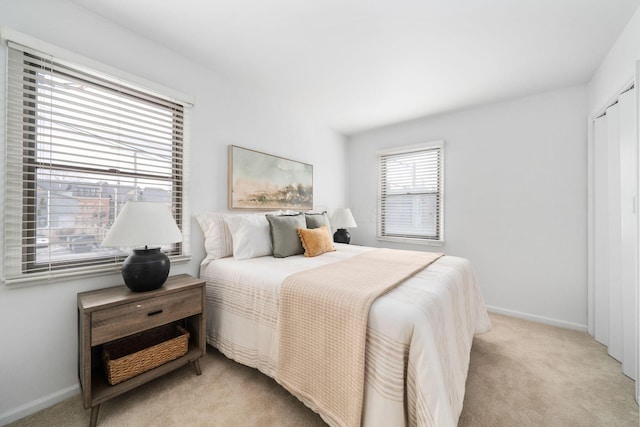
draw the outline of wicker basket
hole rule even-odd
[[[189,334],[183,327],[173,324],[168,324],[104,344],[102,357],[105,371],[109,384],[114,385],[182,356],[186,354],[188,349]]]

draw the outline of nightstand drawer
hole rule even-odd
[[[91,345],[97,345],[138,332],[191,316],[202,312],[202,289],[198,288],[160,296],[156,296],[130,303],[95,311],[91,317]]]

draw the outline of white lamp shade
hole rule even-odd
[[[168,244],[182,241],[182,234],[173,217],[169,205],[165,203],[133,201],[128,201],[118,215],[114,223],[109,230],[101,246],[114,247],[136,247]]]
[[[356,228],[357,225],[351,213],[350,209],[346,208],[339,208],[334,211],[330,221],[332,228],[336,229],[351,228]]]

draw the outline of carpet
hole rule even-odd
[[[459,427],[544,426],[594,426],[639,426],[638,407],[634,400],[634,382],[621,373],[620,364],[608,356],[605,348],[586,334],[491,313],[493,331],[474,338],[463,410],[459,422]],[[315,427],[325,426],[320,417],[294,398],[274,381],[256,370],[234,363],[209,346],[207,356],[201,361],[202,375],[196,376],[191,366],[186,366],[105,403],[101,407],[98,422],[99,427],[154,426]],[[12,427],[88,426],[90,412],[83,409],[81,399],[77,396],[13,423]]]

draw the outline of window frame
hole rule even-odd
[[[21,112],[24,129],[19,137],[9,129],[9,112],[7,107],[7,132],[2,136],[5,143],[3,150],[22,149],[23,178],[15,180],[8,176],[8,154],[5,150],[3,160],[5,172],[2,177],[3,193],[5,208],[1,214],[3,247],[4,251],[1,262],[2,280],[7,285],[52,280],[58,278],[95,275],[118,271],[127,255],[122,253],[116,255],[96,256],[81,262],[77,256],[70,260],[38,262],[36,256],[39,202],[36,182],[39,169],[54,170],[61,165],[49,162],[43,165],[35,155],[28,159],[28,151],[35,152],[37,143],[35,137],[27,137],[29,129],[37,126],[35,119],[29,119],[28,125],[25,119],[27,113]],[[171,174],[163,176],[164,180],[170,175],[171,201],[175,220],[183,235],[183,241],[173,245],[168,253],[173,262],[188,261],[190,257],[189,230],[185,177],[187,172],[186,155],[188,138],[187,127],[187,112],[193,102],[181,100],[189,98],[185,96],[175,97],[176,92],[139,78],[83,58],[71,53],[12,31],[8,32],[11,38],[7,38],[7,31],[2,31],[3,46],[6,50],[4,70],[8,83],[19,71],[10,69],[9,50],[21,51],[23,55],[32,55],[62,64],[99,80],[104,80],[109,83],[103,87],[112,93],[117,92],[109,84],[116,84],[130,92],[143,94],[142,100],[156,99],[179,106],[182,119],[179,123],[172,119],[172,129],[181,135],[171,139]],[[23,188],[22,207],[15,207],[12,220],[6,208],[9,203],[8,189],[14,191],[19,187]],[[76,168],[76,173],[87,173],[96,176],[117,176],[119,171],[92,168],[88,166]],[[15,212],[22,214],[20,231],[22,235],[21,243],[16,243],[15,237],[9,237],[11,227],[15,227]],[[6,106],[15,103],[13,91],[6,90],[4,99]],[[26,88],[15,92],[24,94],[30,91]],[[154,179],[154,177],[134,174],[141,178]],[[21,76],[27,74],[23,68]]]
[[[377,188],[376,211],[377,211],[376,222],[376,240],[383,241],[433,246],[441,246],[445,244],[444,235],[444,170],[445,140],[436,140],[429,142],[380,150],[376,151]],[[431,151],[438,150],[438,188],[437,195],[438,199],[437,222],[437,238],[417,237],[406,234],[402,236],[392,236],[384,234],[383,227],[383,200],[385,197],[384,190],[385,186],[383,181],[382,164],[384,158],[396,155],[404,155],[416,152]]]

